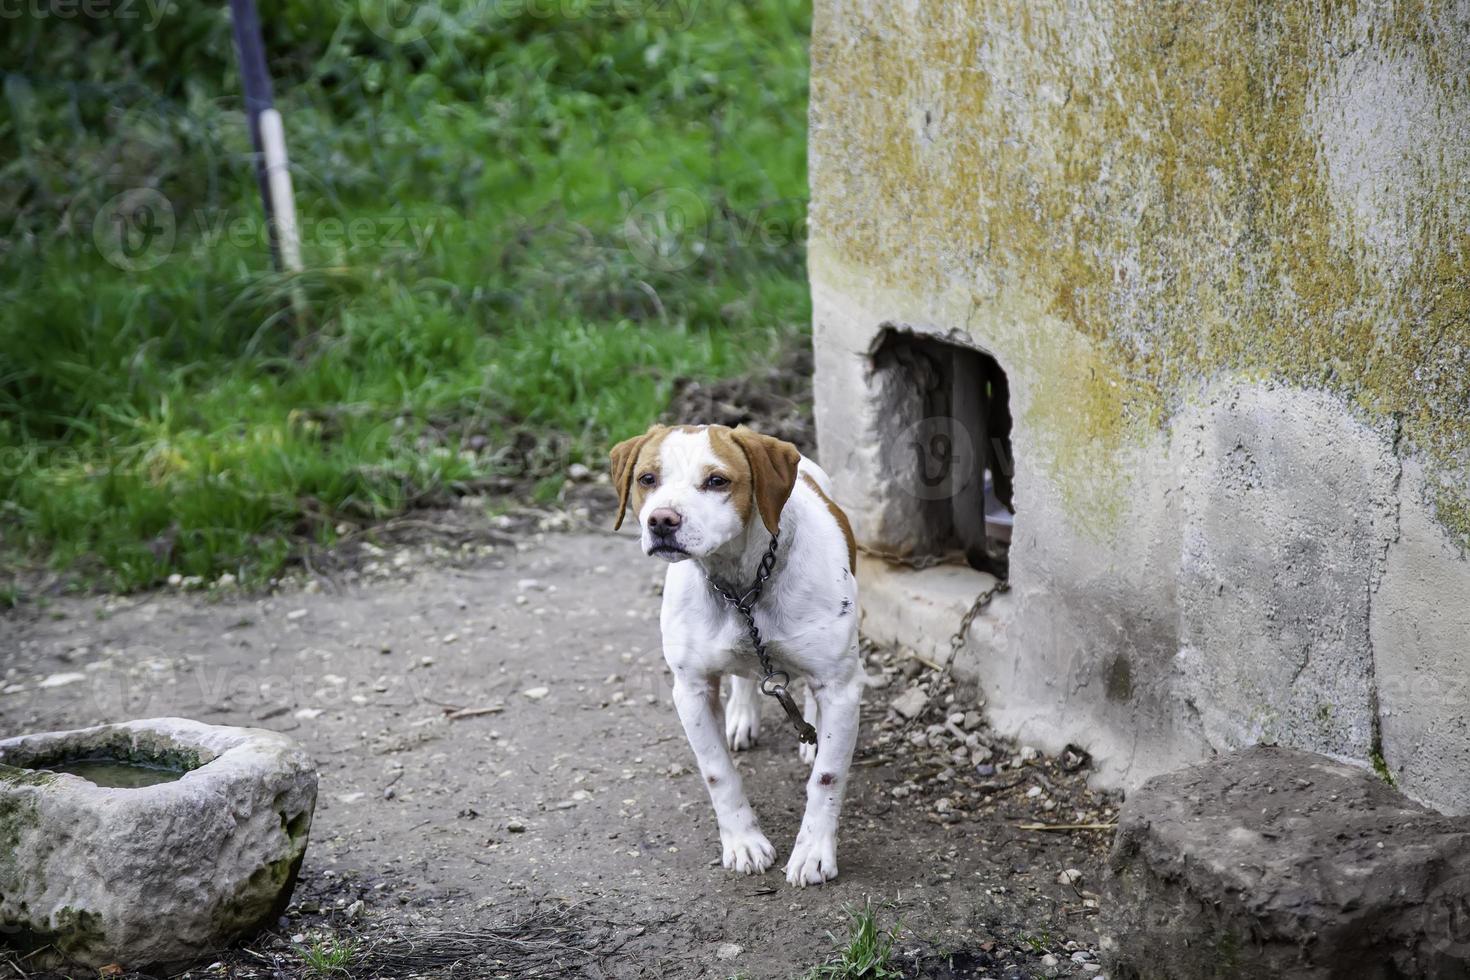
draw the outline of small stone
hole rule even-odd
[[[541,686],[526,689],[522,692],[525,697],[534,701],[538,701],[543,699],[549,695],[549,688]]]
[[[1041,787],[1034,785],[1027,790],[1026,795],[1029,798],[1035,798],[1040,796],[1043,791]]]
[[[720,945],[716,952],[716,957],[721,960],[731,960],[737,958],[744,952],[743,947],[734,943],[728,942]]]
[[[900,667],[900,672],[907,680],[912,680],[919,676],[923,669],[923,665],[917,660],[911,658],[904,661]]]
[[[975,770],[978,776],[985,778],[989,778],[994,776],[996,772],[996,768],[993,764],[987,763],[983,763],[975,766]]]
[[[358,899],[349,905],[345,911],[346,918],[350,921],[354,921],[361,916],[365,908],[365,901]]]
[[[512,818],[506,822],[506,830],[510,833],[523,833],[527,829],[525,823],[519,819]]]
[[[968,731],[980,727],[982,721],[982,717],[979,712],[974,711],[965,712],[960,726]]]
[[[1041,958],[1041,965],[1046,968],[1053,968],[1059,965],[1060,961],[1055,955],[1048,953]]]
[[[85,673],[73,672],[52,674],[40,681],[37,686],[41,688],[54,688],[84,681],[86,677]]]
[[[301,608],[287,612],[286,619],[292,621],[299,620],[305,617],[308,611],[304,608]]]
[[[1080,870],[1073,868],[1069,868],[1064,870],[1058,874],[1056,880],[1058,884],[1067,885],[1075,884],[1081,882],[1083,878],[1083,874]]]
[[[928,701],[927,695],[920,687],[910,687],[891,702],[892,709],[906,719],[912,719],[922,712]]]
[[[579,463],[572,463],[567,470],[567,474],[568,478],[575,482],[583,482],[591,478],[592,472],[590,468],[583,464]]]
[[[319,717],[324,713],[323,709],[315,708],[302,708],[295,712],[294,717],[303,720],[313,720]]]

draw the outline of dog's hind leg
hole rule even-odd
[[[725,731],[727,746],[735,752],[752,748],[758,741],[760,721],[760,694],[755,680],[739,675],[730,675],[730,695],[725,708]]]
[[[820,728],[820,716],[818,703],[809,682],[804,687],[804,707],[803,714],[804,720],[815,728]],[[803,742],[798,742],[798,748],[799,756],[803,762],[809,765],[815,761],[817,753],[816,745]]]
[[[695,754],[716,815],[722,843],[722,863],[725,868],[747,874],[760,874],[772,865],[775,855],[774,849],[760,829],[758,820],[743,791],[741,778],[733,763],[720,730],[719,676],[674,668],[673,698],[688,739]]]

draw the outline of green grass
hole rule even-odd
[[[291,281],[272,271],[263,235],[223,5],[170,5],[155,28],[104,20],[24,18],[6,26],[0,162],[0,550],[68,569],[74,581],[132,590],[177,573],[260,582],[306,548],[423,502],[441,502],[505,474],[526,478],[544,500],[569,462],[600,466],[607,443],[642,429],[666,404],[675,377],[735,375],[801,337],[809,317],[804,261],[807,2],[796,0],[654,4],[635,17],[629,5],[564,0],[559,6],[444,2],[416,4],[429,34],[383,38],[370,29],[359,3],[262,0],[278,102],[286,117],[308,269]],[[119,269],[94,236],[94,219],[114,195],[140,186],[158,190],[175,219],[176,243],[145,268]],[[291,296],[304,296],[306,317],[292,317]]]
[[[346,974],[349,967],[359,955],[359,946],[356,941],[330,937],[312,941],[308,944],[296,947],[305,968],[315,975],[328,978],[339,977]]]
[[[878,921],[878,910],[869,901],[862,908],[849,910],[850,920],[847,939],[843,940],[831,935],[835,950],[827,961],[809,971],[801,980],[896,980],[902,976],[901,970],[892,963],[900,928],[898,923],[887,929],[881,928]]]

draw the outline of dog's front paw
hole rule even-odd
[[[798,887],[821,884],[838,876],[835,833],[816,833],[803,829],[798,837],[785,870],[788,883]]]
[[[745,831],[733,832],[721,832],[723,857],[722,861],[724,868],[748,875],[763,873],[773,865],[775,856],[774,848],[759,829],[753,828]]]
[[[732,751],[741,751],[753,747],[758,739],[760,720],[759,706],[742,699],[732,699],[726,710],[726,730],[727,744]]]
[[[798,746],[798,750],[801,761],[809,766],[814,764],[817,754],[817,747],[815,743],[800,742]]]

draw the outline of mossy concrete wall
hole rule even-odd
[[[1369,762],[1378,756],[1406,791],[1444,809],[1470,810],[1470,219],[1470,2],[1133,4],[1098,0],[817,0],[812,48],[810,269],[815,307],[818,427],[823,459],[868,546],[889,551],[905,534],[893,503],[904,494],[881,450],[893,412],[869,357],[884,327],[932,333],[991,352],[1011,377],[1017,506],[1011,594],[998,601],[972,638],[964,665],[982,681],[995,722],[1043,745],[1090,744],[1109,782],[1127,784],[1212,750],[1271,741]],[[923,600],[923,582],[872,563],[870,630],[891,628],[900,591]]]

